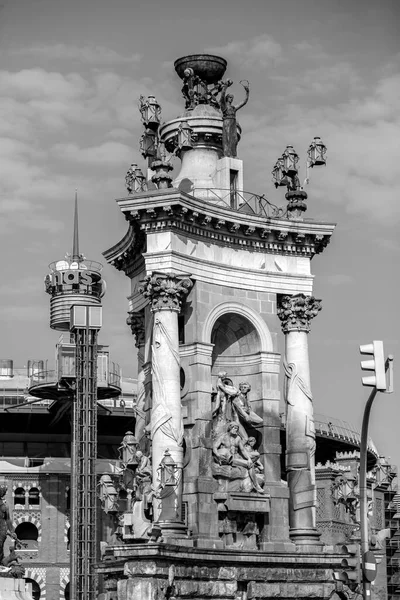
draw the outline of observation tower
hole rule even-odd
[[[98,346],[98,333],[102,324],[102,312],[101,299],[105,292],[105,283],[101,276],[102,265],[83,256],[79,249],[77,194],[76,194],[72,254],[59,261],[50,264],[50,272],[45,278],[45,291],[50,294],[50,327],[67,335],[67,340],[61,339],[57,345],[56,371],[42,371],[32,374],[28,392],[39,399],[46,398],[64,402],[71,406],[72,416],[71,449],[71,517],[71,568],[70,579],[71,597],[75,600],[91,600],[97,597],[96,578],[93,567],[97,557],[97,485],[96,470],[97,448],[97,400],[118,397],[121,392],[120,372],[118,366],[110,364],[107,346]]]

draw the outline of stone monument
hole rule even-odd
[[[137,443],[135,465],[123,464],[121,476],[132,500],[122,517],[125,527],[116,544],[107,547],[98,569],[104,583],[101,600],[148,600],[198,598],[247,600],[254,599],[306,597],[333,598],[336,592],[331,570],[341,564],[341,554],[323,547],[316,527],[315,442],[308,348],[310,323],[322,306],[314,297],[310,260],[325,249],[335,225],[288,214],[253,194],[249,197],[243,190],[243,163],[236,155],[241,132],[236,113],[249,99],[249,84],[244,81],[245,101],[236,106],[226,92],[234,83],[224,78],[227,62],[221,57],[204,54],[182,57],[175,62],[175,70],[183,82],[184,108],[180,117],[160,124],[160,108],[154,96],[140,102],[146,137],[155,120],[151,144],[141,142],[142,156],[148,160],[148,177],[158,189],[130,183],[130,195],[117,201],[129,227],[124,238],[104,253],[107,261],[131,280],[128,322],[137,341],[139,368],[135,439]],[[284,398],[287,416],[286,482],[281,479],[280,410],[279,374],[282,361],[285,380]],[[286,342],[283,361],[277,349],[282,327]],[[167,179],[167,168],[177,156],[182,164]],[[159,181],[153,174],[162,168],[165,177]]]

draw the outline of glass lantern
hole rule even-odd
[[[177,145],[180,150],[187,150],[193,147],[192,135],[193,131],[187,122],[181,122],[179,126],[177,137]]]
[[[140,167],[136,166],[134,173],[134,191],[137,192],[146,191],[147,187],[146,182],[146,178],[140,168]]]
[[[118,512],[118,493],[111,477],[109,474],[105,473],[100,477],[99,488],[99,498],[100,498],[103,510],[107,513],[112,512]]]
[[[140,102],[139,109],[141,114],[142,120],[146,128],[148,128],[156,132],[160,124],[161,111],[161,107],[154,96],[150,95],[146,100],[144,96],[140,96]]]
[[[298,172],[297,165],[299,158],[292,145],[288,145],[283,153],[282,157],[283,163],[283,169],[284,173],[290,177],[294,177]]]
[[[159,475],[161,488],[164,488],[166,486],[176,486],[177,484],[178,466],[174,461],[168,449],[166,449],[163,457],[160,463],[159,471]]]
[[[137,468],[137,463],[136,454],[138,443],[135,437],[131,431],[127,431],[125,435],[119,448],[120,453],[120,457],[126,468]]]
[[[313,141],[310,145],[308,150],[309,166],[311,167],[315,166],[326,165],[326,153],[327,149],[320,137],[314,137]]]
[[[282,158],[279,158],[274,166],[272,173],[273,179],[272,179],[275,186],[277,188],[280,186],[286,186],[285,178],[283,172],[284,162]]]
[[[157,152],[156,137],[156,133],[148,128],[142,135],[140,139],[140,152],[144,158],[152,158],[156,157]]]

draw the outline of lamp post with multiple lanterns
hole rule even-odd
[[[308,197],[301,184],[298,173],[298,167],[299,157],[292,145],[288,145],[282,155],[276,162],[272,171],[273,181],[276,188],[281,187],[286,187],[287,189],[285,196],[288,201],[288,218],[295,220],[303,219],[301,218],[307,207],[306,201]],[[306,168],[306,178],[303,185],[309,183],[309,169],[317,166],[326,165],[326,153],[327,149],[320,137],[314,137],[313,141],[308,148]]]

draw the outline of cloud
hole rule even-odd
[[[123,55],[112,49],[100,45],[94,46],[87,45],[81,47],[61,43],[53,45],[38,45],[10,50],[11,54],[22,55],[35,56],[43,59],[77,61],[91,65],[106,65],[129,64],[134,65],[139,63],[142,58],[142,54],[136,53],[127,56]]]
[[[58,157],[62,159],[94,166],[101,166],[103,167],[128,164],[132,159],[132,149],[127,145],[117,142],[110,141],[97,146],[83,148],[79,148],[76,144],[71,143],[65,144],[56,144],[52,149]]]
[[[336,286],[349,284],[353,282],[354,278],[350,275],[341,273],[326,275],[319,275],[318,279],[322,282],[327,284]]]
[[[277,42],[268,34],[263,34],[252,39],[230,42],[224,46],[209,48],[208,51],[216,54],[230,58],[243,67],[250,68],[264,68],[272,64],[273,65],[282,60],[282,46]]]
[[[400,220],[400,181],[398,177],[398,141],[400,137],[400,116],[395,102],[400,94],[400,74],[393,73],[377,78],[370,73],[363,76],[352,67],[346,70],[350,77],[353,69],[359,82],[356,86],[350,86],[344,91],[327,94],[311,94],[305,99],[303,87],[293,85],[290,89],[290,77],[286,82],[291,91],[286,102],[277,103],[275,98],[270,99],[271,111],[267,115],[262,106],[257,107],[258,112],[250,118],[240,119],[244,129],[242,148],[248,143],[247,175],[254,181],[258,181],[272,202],[276,202],[278,192],[274,192],[270,183],[269,193],[259,175],[264,172],[265,164],[273,165],[287,143],[293,144],[300,156],[300,175],[302,182],[305,177],[305,155],[307,147],[315,135],[320,135],[328,148],[326,168],[312,169],[310,185],[308,189],[310,210],[315,203],[321,204],[319,212],[335,213],[335,205],[343,205],[347,213],[357,215],[364,219],[378,222],[386,227],[397,224]],[[328,72],[332,75],[331,86],[333,81],[340,81],[339,73],[343,71],[339,63]],[[297,74],[293,81],[298,84]]]
[[[85,80],[81,75],[74,73],[66,75],[56,72],[48,72],[40,68],[33,69],[24,69],[18,72],[0,71],[0,89],[9,97],[28,97],[31,99],[47,97],[60,98],[71,100],[83,94],[86,90],[87,85]]]

